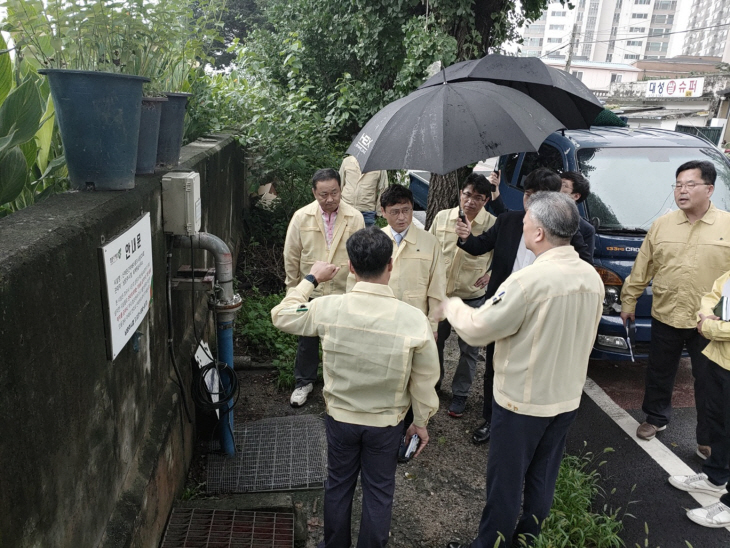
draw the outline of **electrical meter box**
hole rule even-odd
[[[193,235],[199,232],[201,225],[201,217],[200,178],[198,172],[169,172],[162,177],[162,185],[163,227],[165,233],[171,233],[177,235]]]

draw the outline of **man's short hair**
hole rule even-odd
[[[331,168],[324,168],[316,171],[313,176],[311,182],[313,190],[316,190],[317,184],[319,181],[336,180],[338,186],[341,186],[341,181],[340,177],[339,172]]]
[[[534,170],[528,174],[524,181],[523,186],[525,191],[539,192],[540,191],[548,191],[559,192],[562,187],[562,182],[560,176],[554,171],[548,168],[542,167]]]
[[[347,252],[353,268],[358,276],[364,280],[373,279],[382,275],[391,258],[393,251],[393,243],[383,230],[375,226],[359,230],[350,236],[346,243]]]
[[[713,162],[696,160],[686,162],[679,167],[676,172],[675,177],[678,177],[681,172],[694,169],[699,169],[701,172],[701,178],[706,184],[714,186],[716,179],[716,169]]]
[[[491,195],[491,192],[489,180],[483,175],[473,172],[461,183],[461,190],[463,190],[470,186],[474,187],[474,192],[486,196],[488,199]]]
[[[386,189],[381,195],[380,200],[380,204],[383,210],[387,207],[406,202],[410,202],[411,206],[414,204],[413,195],[410,189],[402,185],[397,184],[393,184]]]
[[[547,240],[554,244],[566,245],[578,229],[579,223],[579,214],[575,202],[569,195],[551,191],[540,191],[529,197],[528,204],[528,212],[534,221],[545,230]]]
[[[573,193],[577,193],[581,196],[575,203],[581,203],[587,199],[590,194],[590,183],[581,173],[574,171],[567,171],[560,174],[561,179],[571,180],[573,188]]]

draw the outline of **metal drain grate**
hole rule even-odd
[[[173,509],[161,547],[159,548],[292,548],[294,544],[294,514],[247,511],[202,509],[182,509]]]
[[[234,437],[237,454],[230,458],[217,454],[211,454],[208,461],[207,493],[236,493],[259,492],[316,488],[322,486],[326,477],[326,463],[327,447],[324,423],[320,418],[310,415],[271,418],[234,426]]]

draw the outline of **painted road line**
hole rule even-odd
[[[686,464],[675,454],[660,441],[656,438],[649,441],[641,440],[635,436],[639,423],[629,413],[620,407],[608,396],[604,390],[588,377],[584,386],[584,392],[640,447],[671,476],[678,475],[692,475],[696,472]],[[717,503],[719,498],[701,493],[689,493],[702,507]],[[725,528],[730,531],[730,527]]]

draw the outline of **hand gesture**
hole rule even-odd
[[[490,277],[489,273],[485,273],[484,275],[477,279],[474,285],[478,288],[482,288],[486,287],[490,279]]]
[[[471,234],[471,223],[465,215],[466,224],[460,220],[462,219],[457,219],[455,230],[456,233],[461,240],[466,240]]]
[[[496,190],[491,193],[491,197],[492,201],[496,200],[500,196],[499,187],[501,176],[501,170],[493,171],[490,175],[489,180],[490,184],[495,185]]]
[[[324,261],[316,261],[313,265],[309,273],[314,276],[318,283],[323,283],[332,280],[336,274],[341,269],[339,267]]]

